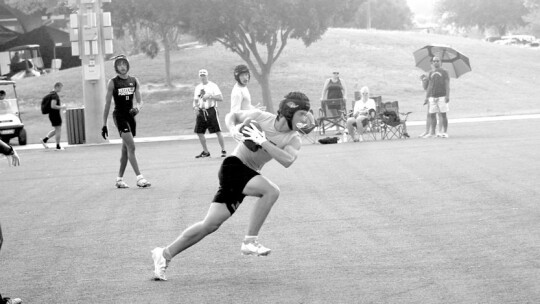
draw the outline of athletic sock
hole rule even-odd
[[[168,247],[164,248],[163,253],[163,257],[168,261],[169,261],[173,258],[172,257],[168,248],[166,248]]]
[[[137,181],[144,178],[142,174],[141,174],[137,176]]]
[[[122,181],[123,179],[123,177],[117,177],[116,181]]]
[[[44,137],[43,140],[43,142],[47,143],[47,142],[49,138],[48,137]]]
[[[257,241],[258,240],[258,236],[252,236],[246,235],[244,239],[244,243],[253,243]]]

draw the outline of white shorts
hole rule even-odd
[[[429,101],[429,113],[433,114],[434,113],[445,113],[449,111],[449,107],[448,103],[445,102],[445,98],[443,97],[435,98],[430,96]]]

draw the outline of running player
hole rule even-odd
[[[117,76],[109,80],[107,89],[105,106],[103,116],[102,137],[107,140],[108,134],[107,121],[112,98],[115,103],[113,114],[113,119],[122,140],[120,167],[116,183],[116,188],[130,188],[123,180],[123,176],[129,159],[129,161],[137,177],[137,187],[150,187],[151,185],[143,176],[140,172],[135,152],[135,146],[134,137],[136,134],[136,124],[135,117],[141,109],[143,104],[141,97],[139,81],[134,77],[128,75],[130,65],[127,57],[123,55],[118,55],[114,61],[114,66]],[[135,96],[136,104],[132,103]]]
[[[307,122],[310,105],[308,97],[301,92],[291,92],[280,103],[277,115],[255,109],[247,111],[231,112],[225,117],[225,122],[231,134],[239,143],[232,154],[224,159],[219,171],[219,188],[213,199],[206,216],[203,220],[186,229],[176,240],[166,247],[156,247],[152,252],[154,263],[154,279],[159,280],[166,280],[165,271],[172,258],[218,229],[239,207],[245,196],[254,196],[259,198],[254,207],[248,226],[247,233],[241,245],[241,254],[248,255],[267,256],[271,250],[258,243],[258,234],[273,205],[278,199],[280,192],[279,187],[262,175],[260,171],[267,162],[274,159],[286,168],[292,165],[297,158],[301,145],[301,140],[297,131],[298,126]],[[262,130],[247,127],[243,130],[247,135],[243,135],[239,130],[247,118],[257,121]],[[241,141],[251,140],[261,147],[255,152],[251,152]]]

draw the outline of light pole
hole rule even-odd
[[[106,89],[105,68],[104,70],[105,54],[113,54],[113,30],[111,24],[111,16],[109,12],[103,12],[101,3],[108,2],[112,0],[69,0],[69,4],[76,7],[77,13],[70,15],[70,38],[72,49],[72,55],[80,57],[82,62],[82,82],[84,105],[84,111],[85,133],[86,143],[101,143],[105,141],[101,136],[102,118],[105,100]]]

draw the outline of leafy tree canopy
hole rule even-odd
[[[289,38],[302,40],[305,45],[309,46],[320,38],[326,31],[331,24],[335,16],[358,1],[299,0],[275,0],[271,1],[259,0],[201,0],[192,2],[189,26],[198,39],[208,44],[220,43],[230,50],[238,54],[249,66],[253,75],[261,85],[264,103],[269,111],[273,111],[270,94],[269,83],[269,77],[273,63],[278,59],[287,44]]]
[[[502,1],[484,0],[440,0],[437,4],[437,12],[444,17],[448,23],[463,27],[472,27],[477,26],[481,29],[485,29],[491,27],[496,27],[501,35],[504,35],[508,29],[525,25],[523,18],[529,12],[524,4],[524,0],[506,0]]]

